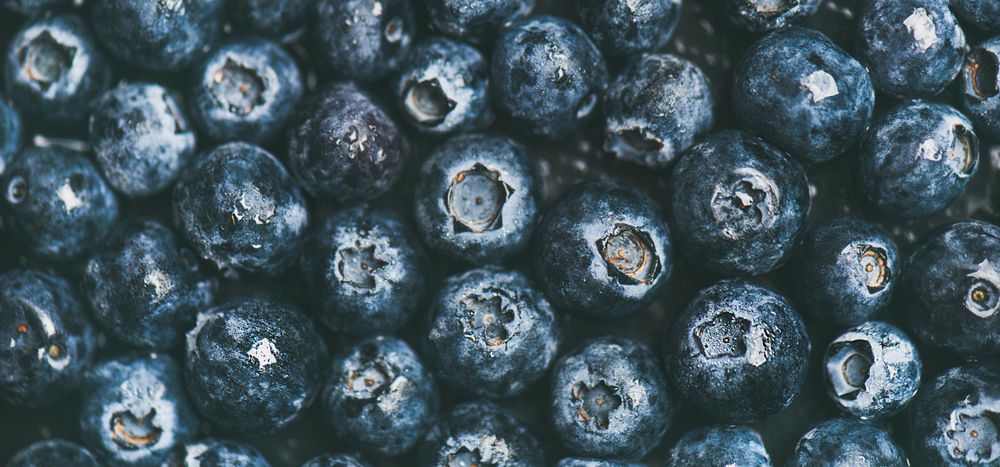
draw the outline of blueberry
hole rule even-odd
[[[967,55],[963,69],[961,86],[962,90],[960,104],[963,111],[975,122],[977,130],[984,135],[1000,139],[1000,37],[996,37],[982,43],[976,47]]]
[[[97,331],[87,317],[85,308],[68,282],[56,276],[36,270],[16,269],[0,275],[0,329],[3,333],[0,341],[8,343],[0,347],[0,396],[16,406],[51,406],[79,386],[82,373],[92,361],[97,350]]]
[[[777,29],[803,21],[816,13],[822,1],[818,0],[720,0],[720,7],[733,23],[747,31],[760,32]]]
[[[441,380],[478,396],[501,398],[513,396],[523,392],[540,379],[555,359],[560,339],[559,324],[551,307],[543,295],[533,288],[526,277],[520,273],[493,269],[475,269],[446,279],[431,305],[429,313],[430,327],[425,343],[425,355]]]
[[[446,38],[435,37],[416,45],[398,76],[396,90],[397,102],[408,122],[420,131],[435,134],[470,131],[483,129],[493,121],[493,114],[489,99],[489,66],[478,50],[471,46]]]
[[[785,409],[799,393],[805,379],[811,343],[803,323],[787,300],[775,291],[743,280],[726,280],[702,290],[668,326],[664,338],[667,374],[674,386],[686,400],[714,418],[730,422],[743,423],[755,421]]]
[[[232,268],[257,274],[273,275],[283,270],[295,260],[300,246],[304,241],[309,219],[304,195],[278,160],[262,148],[244,143],[230,143],[218,147],[202,157],[197,165],[189,169],[175,187],[173,193],[174,218],[180,232],[198,251],[202,257],[212,261],[221,268]]]
[[[369,463],[357,456],[345,454],[328,454],[316,457],[304,463],[301,467],[371,467]]]
[[[356,81],[367,82],[378,80],[396,71],[410,52],[412,41],[416,34],[416,22],[410,0],[315,0],[310,29],[310,41],[313,51],[313,58],[324,71]]]
[[[436,148],[423,164],[414,194],[414,210],[419,232],[427,245],[440,254],[478,265],[500,261],[524,249],[530,240],[542,202],[542,183],[535,160],[530,157],[525,147],[516,141],[500,136],[473,134],[455,137]]]
[[[222,28],[223,0],[180,0],[151,2],[140,0],[102,0],[91,4],[91,18],[96,34],[111,54],[130,65],[146,70],[160,72],[175,72],[187,67],[203,54],[219,35]]]
[[[269,467],[269,463],[257,449],[247,443],[225,439],[206,439],[196,442],[188,443],[178,447],[171,455],[170,463],[166,464],[172,467]]]
[[[96,160],[109,184],[128,197],[139,198],[156,194],[163,191],[173,183],[187,165],[194,159],[196,138],[195,133],[179,103],[179,96],[160,85],[147,83],[130,83],[106,92],[95,106],[90,118],[90,142]]]
[[[305,113],[306,117],[291,129],[289,136],[288,162],[292,171],[305,188],[314,196],[346,204],[374,198],[386,192],[400,178],[408,153],[406,141],[388,115],[372,101],[368,95],[353,83],[333,84],[313,98]]]
[[[996,0],[951,0],[950,5],[956,16],[966,22],[983,31],[991,33],[1000,33],[1000,1]]]
[[[667,54],[643,54],[632,59],[610,85],[604,101],[606,119],[605,123],[604,150],[619,159],[654,168],[666,167],[695,141],[711,129],[714,120],[713,97],[707,78],[698,66],[688,60]]]
[[[211,139],[222,142],[237,140],[258,143],[271,140],[282,129],[302,95],[302,79],[297,65],[291,55],[276,43],[262,39],[249,39],[231,42],[216,49],[197,66],[195,71],[196,81],[190,93],[192,114],[200,130]]]
[[[184,391],[180,366],[171,356],[152,354],[147,356],[127,355],[102,362],[88,370],[79,418],[82,439],[105,465],[134,465],[157,466],[162,464],[172,449],[193,439],[199,428],[199,420]]]
[[[337,437],[355,447],[384,457],[401,454],[417,444],[435,421],[438,404],[438,397],[432,377],[413,350],[399,338],[379,336],[365,340],[349,348],[335,359],[322,395],[324,414]]]
[[[671,467],[697,467],[706,465],[727,466],[772,466],[771,460],[759,433],[752,428],[745,426],[714,425],[691,430],[684,434],[669,451],[667,465]]]
[[[88,467],[99,467],[98,462],[86,448],[72,442],[58,439],[53,439],[46,441],[38,441],[18,451],[7,463],[7,467],[40,467],[63,466]]]
[[[711,135],[681,156],[668,180],[669,195],[668,212],[672,212],[672,223],[680,251],[701,267],[720,275],[759,275],[779,267],[789,255],[797,237],[803,229],[811,203],[806,176],[801,166],[777,148],[757,137],[741,131],[724,130]]]
[[[234,24],[243,31],[276,39],[293,34],[304,28],[306,20],[313,4],[313,0],[229,0],[226,6],[229,14]]]
[[[629,339],[608,336],[590,340],[561,358],[553,370],[551,390],[551,415],[556,434],[564,446],[576,453],[601,457],[640,458],[657,446],[672,421],[676,405],[675,399],[668,393],[665,376],[653,353],[644,345]]]
[[[34,16],[47,10],[54,9],[71,4],[73,0],[0,0],[0,7],[25,16]]]
[[[790,27],[771,33],[753,45],[736,67],[732,99],[735,116],[743,128],[760,134],[803,162],[821,162],[843,154],[861,138],[871,122],[875,100],[875,93],[870,76],[864,66],[818,31],[796,27]]]
[[[798,467],[802,466],[823,467],[851,466],[856,467],[908,467],[910,464],[901,448],[886,430],[868,422],[849,418],[838,418],[823,422],[805,434],[797,443],[793,454],[786,464],[787,467]]]
[[[857,23],[858,58],[868,66],[875,89],[894,96],[904,98],[930,97],[938,94],[953,80],[960,70],[966,47],[966,37],[948,7],[948,2],[936,0],[872,0],[863,3]]]
[[[812,227],[805,235],[788,265],[791,289],[801,312],[807,312],[820,321],[841,325],[851,325],[861,323],[888,305],[902,268],[902,260],[898,249],[890,234],[876,224],[857,217],[845,216],[824,221]]]
[[[643,467],[646,465],[627,461],[602,459],[574,457],[572,458],[562,458],[556,465],[556,467]]]
[[[876,419],[889,417],[902,410],[917,391],[921,378],[922,362],[916,347],[906,334],[891,324],[875,321],[870,321],[849,329],[833,340],[827,348],[823,361],[827,392],[837,407],[851,415],[866,419]]]
[[[0,175],[2,175],[7,164],[16,154],[22,147],[25,141],[25,130],[19,113],[12,105],[0,95]]]
[[[926,216],[942,211],[961,195],[977,169],[979,157],[979,140],[970,121],[963,115],[948,105],[919,101],[909,101],[878,117],[858,150],[858,184],[863,197],[880,212],[893,217],[910,218]]]
[[[90,29],[84,19],[72,14],[42,16],[25,23],[8,44],[4,64],[4,76],[6,84],[6,92],[26,118],[40,122],[51,127],[69,129],[85,121],[93,104],[111,83],[112,76],[111,65],[97,45]]]
[[[627,0],[575,0],[573,3],[580,17],[581,23],[586,31],[600,47],[606,56],[617,58],[624,58],[639,52],[652,51],[662,48],[670,39],[681,17],[681,0],[659,0],[643,3],[631,3]]]
[[[321,389],[325,377],[326,346],[306,316],[297,309],[272,299],[248,298],[231,301],[199,315],[197,326],[187,334],[186,365],[186,379],[188,391],[199,411],[216,425],[233,432],[272,432],[287,425],[309,407]]]
[[[311,238],[304,249],[301,261],[303,276],[316,305],[315,310],[320,321],[335,331],[361,335],[398,330],[421,310],[429,287],[428,272],[429,265],[427,256],[412,230],[398,214],[364,207],[356,207],[333,213]]]
[[[582,182],[564,193],[546,212],[535,234],[532,256],[534,273],[547,296],[558,309],[583,316],[602,318],[620,318],[640,312],[651,303],[660,287],[667,282],[673,262],[672,245],[667,226],[649,198],[638,190],[615,182]]]
[[[607,85],[608,74],[601,52],[578,26],[566,20],[549,16],[541,16],[519,21],[502,31],[496,43],[492,57],[491,84],[495,102],[499,110],[511,119],[512,123],[527,133],[549,139],[563,139],[584,124],[595,112],[597,104]]]
[[[925,238],[909,258],[905,266],[899,293],[909,326],[918,340],[937,348],[942,348],[963,355],[991,354],[1000,351],[1000,277],[997,267],[1000,263],[1000,228],[981,221],[961,221],[942,227]]]
[[[529,15],[535,6],[536,0],[425,0],[421,1],[426,9],[432,27],[441,32],[474,43],[486,43],[492,41],[496,33],[513,22]]]
[[[476,401],[458,405],[428,433],[421,445],[418,458],[419,465],[450,466],[485,466],[530,467],[543,465],[544,456],[540,444],[521,419],[512,414],[510,409],[486,401]]]
[[[119,218],[119,206],[113,191],[102,178],[94,164],[81,154],[54,146],[45,148],[26,148],[11,160],[0,179],[0,207],[8,234],[26,248],[28,252],[50,261],[69,261],[80,257],[93,247],[99,244],[103,236]]]
[[[114,336],[131,345],[164,349],[175,347],[180,344],[184,333],[194,324],[196,313],[211,305],[215,292],[215,282],[201,269],[194,254],[181,246],[173,232],[156,221],[132,221],[120,227],[87,262],[84,269],[82,288],[97,321]]]

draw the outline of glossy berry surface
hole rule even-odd
[[[871,423],[851,418],[839,418],[826,421],[808,432],[800,439],[792,456],[786,466],[817,466],[830,467],[846,465],[862,467],[905,467],[910,465],[903,450],[893,439],[889,432]]]
[[[484,465],[501,465],[515,467],[529,467],[543,464],[543,452],[537,439],[525,426],[523,420],[511,414],[509,409],[490,402],[475,401],[458,405],[443,417],[442,421],[429,432],[421,444],[417,460],[420,465],[450,465],[461,466]]]
[[[4,98],[0,96],[0,174],[2,174],[7,163],[14,157],[24,144],[24,129],[22,120],[18,111],[14,108],[12,104]]]
[[[60,465],[71,465],[81,467],[99,467],[98,462],[90,452],[84,447],[68,441],[56,439],[34,443],[18,451],[7,463],[7,467],[44,467]]]
[[[428,18],[432,26],[436,30],[472,43],[481,43],[493,40],[496,33],[513,22],[526,16],[535,8],[536,0],[425,0],[421,2],[426,9]]]
[[[370,467],[369,463],[357,456],[346,454],[327,454],[310,459],[300,467]]]
[[[227,12],[236,26],[244,31],[275,39],[281,39],[285,36],[292,34],[305,27],[307,18],[311,12],[313,0],[229,0]]]
[[[416,23],[413,8],[409,0],[316,0],[311,14],[310,37],[314,58],[321,68],[332,74],[360,82],[374,81],[385,77],[397,70],[409,53],[415,34]]]
[[[692,430],[684,434],[669,451],[667,465],[674,467],[695,467],[707,465],[771,466],[771,460],[760,434],[752,428],[745,426],[713,425]]]
[[[977,130],[985,136],[996,138],[1000,138],[1000,36],[983,42],[972,49],[966,56],[965,63],[960,77],[962,90],[960,103],[961,109],[975,122]],[[998,5],[998,17],[1000,17],[1000,2]]]
[[[638,4],[632,4],[625,0],[575,0],[574,4],[583,26],[607,57],[624,58],[639,52],[658,50],[669,41],[681,17],[681,0],[659,0]]]
[[[226,439],[211,438],[185,444],[177,448],[171,455],[170,459],[166,465],[181,467],[198,467],[225,466],[248,467],[268,467],[270,464],[258,450],[248,443]]]
[[[756,32],[768,31],[781,28],[804,20],[816,13],[822,2],[821,0],[720,0],[720,7],[733,23],[747,31]]]

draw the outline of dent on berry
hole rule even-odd
[[[632,226],[618,223],[608,235],[597,241],[597,247],[606,263],[609,275],[616,278],[619,283],[623,285],[648,284],[654,281],[660,272],[660,263],[655,247],[649,234]]]
[[[514,188],[501,179],[500,171],[488,169],[484,164],[476,163],[472,168],[463,171],[454,177],[445,195],[444,203],[453,221],[452,225],[454,233],[481,233],[499,229],[503,226],[502,211],[507,201],[514,192]]]

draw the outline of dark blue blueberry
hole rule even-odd
[[[558,322],[551,306],[542,294],[534,289],[525,276],[519,273],[492,269],[476,269],[447,279],[432,303],[429,311],[430,327],[424,346],[428,363],[436,369],[435,373],[441,380],[478,396],[497,398],[509,397],[523,392],[540,379],[555,359],[561,336]]]
[[[188,391],[200,412],[210,421],[224,429],[235,432],[273,432],[289,424],[308,408],[319,393],[326,374],[326,346],[311,322],[300,310],[272,299],[249,298],[231,301],[199,315],[197,326],[187,334],[186,377]]]
[[[903,450],[885,429],[865,421],[849,418],[838,418],[823,422],[808,432],[800,438],[791,457],[786,463],[786,467],[837,467],[841,466],[864,467],[908,467],[910,464]]]
[[[651,351],[644,345],[628,339],[615,337],[601,337],[586,342],[560,359],[553,370],[551,393],[551,414],[555,432],[562,444],[575,453],[603,457],[638,459],[657,446],[672,421],[677,402],[667,391],[667,383],[659,363]]]
[[[962,221],[945,226],[924,239],[907,261],[899,292],[908,323],[916,338],[924,343],[964,355],[992,354],[1000,351],[1000,279],[1000,228],[981,221]]]
[[[71,13],[41,17],[26,23],[8,45],[4,62],[4,75],[7,94],[26,118],[40,122],[45,126],[68,128],[76,126],[85,121],[91,108],[100,96],[111,84],[112,74],[111,65],[97,45],[89,27],[84,19]]]
[[[374,198],[386,192],[401,175],[408,153],[407,143],[395,124],[383,110],[376,105],[364,91],[352,83],[338,83],[330,86],[311,99],[312,103],[306,110],[305,118],[291,129],[289,137],[288,162],[293,173],[307,190],[314,196],[347,204]]]
[[[335,435],[352,447],[384,456],[398,455],[416,445],[437,419],[438,397],[432,376],[411,348],[399,338],[378,336],[361,342],[349,348],[334,361],[322,395],[324,414]]]
[[[821,162],[843,154],[861,138],[871,122],[876,95],[870,76],[864,66],[820,32],[806,28],[792,27],[770,33],[751,47],[736,68],[732,99],[735,116],[743,128],[761,135],[804,162]]]
[[[719,5],[732,22],[748,31],[755,32],[762,32],[781,28],[804,20],[816,13],[822,1],[818,0],[721,0]]]
[[[937,0],[872,0],[863,2],[857,23],[858,58],[868,67],[875,88],[890,95],[903,98],[931,97],[941,92],[955,77],[961,68],[966,46],[966,38],[956,19],[948,9],[948,2]]]
[[[602,459],[586,458],[575,457],[571,458],[562,458],[556,465],[556,467],[645,467],[645,464],[635,463],[627,461]]]
[[[398,69],[410,52],[412,42],[416,34],[416,22],[410,0],[316,0],[310,27],[310,37],[314,60],[322,70],[334,75],[361,82],[369,82],[383,78]]]
[[[113,226],[119,215],[118,202],[110,186],[105,182],[92,162],[81,154],[54,146],[43,148],[25,148],[9,163],[0,180],[0,207],[8,234],[33,254],[52,261],[68,261],[78,258],[100,242],[105,233]]]
[[[458,405],[428,433],[420,447],[417,465],[465,467],[474,466],[534,467],[544,465],[544,455],[539,442],[526,427],[524,421],[514,415],[510,409],[490,402],[478,401]]]
[[[579,315],[600,318],[620,318],[640,312],[651,303],[660,287],[667,282],[673,263],[672,243],[666,224],[648,196],[635,189],[616,182],[582,182],[564,193],[546,212],[535,234],[532,256],[534,273],[546,295],[559,310]]]
[[[639,52],[659,50],[669,41],[681,17],[681,0],[658,0],[641,3],[634,3],[627,0],[575,0],[574,5],[584,28],[608,57],[624,58]]]
[[[177,448],[171,455],[169,462],[163,466],[178,467],[266,467],[270,465],[261,453],[253,446],[244,442],[225,439],[205,439],[200,441],[186,444]]]
[[[192,115],[200,130],[212,140],[223,142],[236,140],[259,143],[271,140],[282,129],[302,95],[302,78],[294,59],[280,45],[265,39],[249,39],[228,43],[215,50],[196,67],[196,81],[190,93]]]
[[[745,426],[714,425],[691,430],[684,434],[670,450],[666,465],[670,467],[733,466],[771,467],[772,463],[760,434],[752,428]]]
[[[74,0],[0,0],[0,7],[26,16],[34,16],[48,10],[71,4]]]
[[[826,351],[823,362],[825,369],[824,376],[828,393],[837,407],[851,415],[865,419],[881,419],[894,415],[903,409],[917,391],[921,378],[922,362],[916,347],[907,335],[891,324],[875,321],[871,321],[849,329],[831,342]]]
[[[898,249],[890,234],[877,225],[864,219],[849,216],[826,220],[814,226],[807,232],[788,265],[791,289],[800,311],[807,312],[819,320],[840,325],[851,325],[860,323],[887,306],[902,270],[902,260]]]
[[[976,47],[967,55],[962,75],[962,90],[960,103],[963,111],[975,122],[977,130],[985,136],[1000,139],[1000,36],[986,41]]]
[[[1000,33],[1000,1],[996,0],[951,0],[950,4],[956,16],[966,22],[985,32],[992,33]]]
[[[305,27],[306,19],[311,10],[314,0],[229,0],[226,6],[228,13],[237,27],[246,32],[257,34],[275,39],[281,39],[285,36],[296,33]]]
[[[216,39],[222,28],[223,0],[172,0],[168,1],[112,0],[102,0],[91,4],[91,18],[96,34],[111,54],[130,65],[152,71],[174,72],[185,68],[201,56]]]
[[[748,423],[778,412],[787,407],[798,394],[805,379],[811,344],[803,323],[787,300],[776,292],[743,280],[726,280],[702,290],[666,329],[664,340],[666,359],[666,372],[675,387],[686,400],[713,417],[727,422]]]
[[[199,163],[189,169],[173,190],[173,205],[175,221],[182,235],[197,249],[201,256],[213,262],[221,269],[233,268],[257,274],[274,275],[286,268],[297,258],[300,245],[304,242],[309,221],[304,195],[280,162],[264,149],[245,143],[230,143],[219,147],[202,157]]]
[[[644,54],[633,59],[612,82],[605,97],[605,123],[604,150],[619,159],[654,168],[667,167],[698,139],[711,129],[714,121],[713,98],[707,78],[698,66],[688,60],[667,54]]]
[[[173,448],[193,440],[198,431],[200,422],[184,391],[181,367],[171,356],[152,354],[148,356],[128,355],[103,362],[88,370],[79,419],[81,436],[86,444],[105,465],[127,465],[160,466]]]
[[[495,102],[499,110],[511,119],[512,123],[528,134],[550,139],[560,139],[566,137],[584,124],[595,112],[599,100],[607,85],[608,73],[601,52],[578,26],[566,20],[547,15],[519,21],[502,31],[496,42],[492,58],[491,83]]]
[[[500,136],[474,134],[455,137],[435,149],[423,164],[414,194],[414,211],[419,231],[426,244],[438,253],[477,265],[498,262],[524,249],[529,242],[537,220],[542,200],[542,183],[535,160],[530,157],[526,148],[516,141]]]
[[[316,307],[315,311],[319,320],[333,330],[358,335],[394,332],[422,310],[429,286],[428,259],[414,232],[399,215],[388,211],[357,207],[333,213],[311,238],[304,249],[301,261],[303,275]]]
[[[300,467],[371,467],[369,463],[358,456],[346,454],[327,454],[310,459]]]
[[[136,346],[166,349],[179,345],[185,332],[194,324],[196,314],[209,306],[214,299],[215,283],[200,267],[194,253],[180,245],[178,239],[170,229],[155,221],[133,221],[120,227],[86,263],[82,281],[82,288],[97,322],[120,340]]]
[[[26,135],[20,115],[10,102],[0,95],[0,175],[2,175],[7,164],[23,146]]]
[[[68,282],[58,277],[36,270],[15,269],[0,276],[0,342],[5,342],[0,348],[0,395],[14,406],[50,406],[69,393],[77,389],[83,372],[91,362],[97,349],[97,331],[87,317],[85,308]]]
[[[725,130],[713,134],[686,152],[674,167],[669,179],[668,211],[672,214],[672,226],[680,251],[700,267],[721,275],[760,275],[779,267],[789,255],[799,234],[803,229],[811,204],[807,178],[801,166],[777,148],[757,137],[741,131]]]
[[[535,6],[536,0],[421,0],[427,10],[430,21],[433,28],[443,33],[474,43],[481,43],[488,42],[493,39],[495,34],[515,21],[529,15]]]
[[[90,142],[96,160],[108,182],[117,190],[129,197],[136,198],[148,196],[161,192],[174,182],[181,172],[194,158],[196,143],[195,133],[179,103],[179,96],[159,85],[147,83],[125,84],[104,94],[95,106],[90,118]]]
[[[471,46],[450,39],[435,37],[419,44],[414,48],[399,74],[396,90],[397,101],[405,117],[417,129],[424,132],[438,134],[479,130],[489,125],[494,118],[489,99],[489,66],[478,50]]]
[[[7,467],[45,467],[62,466],[85,467],[99,467],[98,462],[90,452],[84,447],[74,443],[58,439],[54,439],[46,441],[38,441],[18,451],[7,463]]]

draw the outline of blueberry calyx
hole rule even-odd
[[[503,226],[502,214],[503,208],[506,202],[514,192],[514,188],[501,180],[499,171],[487,169],[484,165],[477,163],[471,169],[461,172],[454,178],[445,195],[445,201],[449,214],[453,219],[453,228],[455,232],[463,232],[480,233],[499,229]]]
[[[156,410],[151,408],[148,413],[138,418],[131,411],[123,411],[115,413],[110,420],[110,427],[112,431],[112,438],[117,445],[123,449],[131,451],[140,449],[157,443],[163,431],[160,427],[155,424]]]
[[[660,271],[659,260],[649,234],[626,224],[616,224],[611,233],[597,242],[597,247],[608,266],[609,275],[615,277],[621,285],[648,284],[654,282]]]
[[[607,384],[603,379],[596,384],[589,387],[585,382],[577,382],[572,389],[573,400],[577,402],[579,419],[584,425],[594,420],[595,425],[602,430],[607,430],[610,422],[610,414],[622,404],[622,398],[617,394],[618,388]]]
[[[67,69],[71,66],[76,53],[76,48],[65,46],[57,41],[48,31],[44,31],[19,51],[18,58],[24,71],[28,74],[29,78],[44,91],[61,78]]]
[[[266,86],[265,80],[259,75],[257,71],[231,59],[227,59],[224,65],[212,74],[212,86],[211,91],[214,97],[221,102],[226,104],[230,113],[242,116],[248,115],[258,106],[264,103],[264,90]]]

